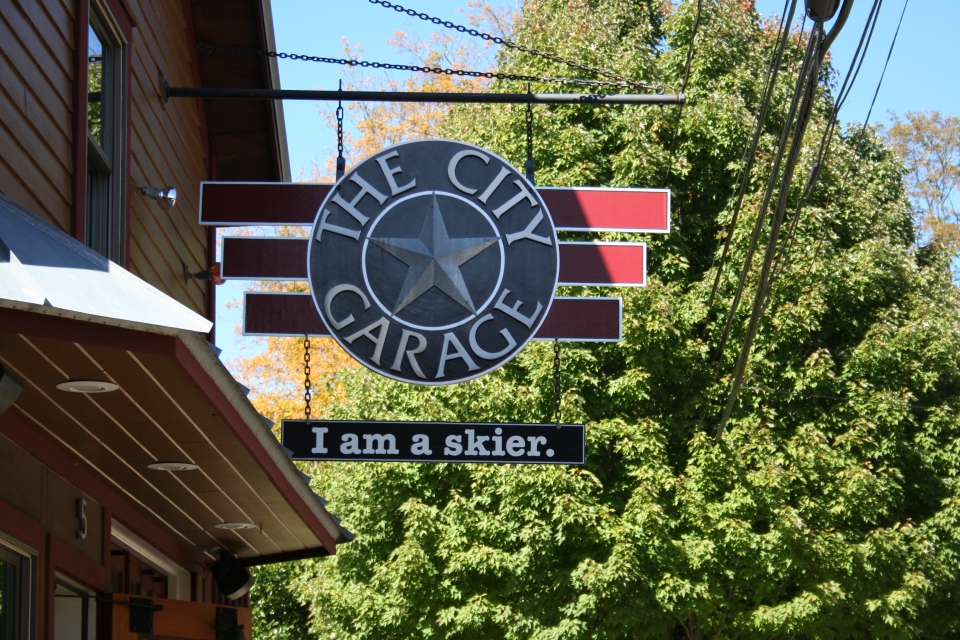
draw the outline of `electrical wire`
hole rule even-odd
[[[721,437],[737,400],[755,337],[769,291],[770,275],[776,253],[779,234],[785,213],[794,171],[799,159],[804,135],[811,113],[819,82],[819,72],[825,51],[821,47],[825,37],[822,23],[816,23],[811,32],[786,123],[758,216],[756,228],[764,227],[767,209],[780,173],[779,168],[787,142],[787,134],[792,129],[791,141],[783,167],[779,196],[774,213],[750,318],[739,356],[731,376],[729,397],[716,431],[717,438]],[[744,284],[751,265],[747,259],[741,272],[740,284]],[[732,309],[727,321],[729,327],[736,310]]]
[[[874,0],[858,45],[851,60],[850,66],[835,100],[827,125],[822,136],[813,167],[787,231],[784,235],[784,245],[775,260],[776,266],[770,282],[776,281],[782,271],[788,267],[790,252],[796,237],[796,231],[801,214],[813,192],[827,159],[832,141],[839,123],[839,112],[849,96],[856,81],[870,45],[878,19],[883,0]]]
[[[861,140],[864,134],[870,118],[890,60],[892,55],[902,22],[909,0],[905,0],[895,33],[890,46],[880,78],[879,78],[867,116],[863,123],[863,127],[861,131]]]
[[[791,134],[804,91],[813,51],[811,47],[814,40],[812,35],[806,49],[789,108],[773,158],[772,166],[762,198],[754,228],[727,317],[724,329],[719,341],[716,358],[717,362],[721,364],[727,341],[731,335],[734,321],[746,286],[746,282],[759,242],[760,237],[766,222],[766,214],[778,181]]]
[[[758,146],[767,117],[789,36],[789,28],[796,10],[797,0],[786,0],[780,23],[777,42],[772,53],[760,101],[757,108],[752,136],[745,149],[738,178],[735,182],[738,187],[737,197],[733,208],[733,212],[723,244],[723,250],[719,261],[713,260],[716,272],[707,305],[708,310],[712,309],[718,290],[723,268],[729,255],[731,245],[752,172]],[[704,333],[707,328],[708,324],[704,328]]]
[[[700,22],[702,10],[703,0],[698,0],[697,4],[697,8],[689,42],[683,80],[682,85],[681,94],[685,94],[687,89],[694,52],[694,46]],[[666,167],[666,173],[661,184],[665,186],[669,180],[672,172],[672,168],[679,132],[679,128],[685,103],[681,103],[678,108],[674,124],[674,130]]]

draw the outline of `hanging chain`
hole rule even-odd
[[[304,409],[305,419],[308,425],[311,419],[311,402],[312,396],[311,389],[312,385],[310,377],[311,372],[310,361],[310,343],[309,336],[305,333],[304,346],[304,399],[305,404]]]
[[[535,163],[533,157],[533,110],[532,103],[528,102],[526,106],[526,152],[527,156],[525,166],[527,180],[533,185],[535,185]],[[530,92],[530,86],[528,83],[527,89],[528,95]]]
[[[338,101],[338,105],[336,110],[337,132],[337,144],[338,156],[336,162],[336,180],[339,181],[343,176],[345,172],[345,159],[343,153],[343,117],[344,113],[342,101]],[[342,91],[342,80],[340,80],[339,91]]]
[[[508,39],[492,35],[470,28],[447,21],[383,0],[369,0],[369,2],[428,22],[497,44],[516,50],[563,64],[567,66],[598,75],[611,78],[618,82],[612,86],[619,86],[648,89],[662,92],[663,86],[647,84],[611,71],[589,66],[573,60],[563,58],[555,54],[527,47]]]
[[[561,380],[560,357],[560,346],[559,339],[555,337],[553,346],[554,362],[554,378],[555,406],[554,411],[555,423],[559,425],[561,421]]]
[[[564,84],[569,85],[616,88],[634,88],[638,87],[652,89],[662,94],[662,86],[632,84],[625,81],[607,81],[578,78],[545,77],[495,72],[485,72],[445,68],[374,62],[345,58],[332,58],[299,54],[280,53],[249,48],[203,44],[199,44],[195,47],[202,52],[211,53],[216,52],[235,53],[285,59],[315,62],[376,69],[407,71],[453,76],[495,79],[524,82]]]

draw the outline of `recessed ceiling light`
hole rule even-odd
[[[148,469],[170,471],[185,471],[198,469],[198,465],[192,463],[182,462],[156,462],[148,465]]]
[[[56,388],[63,391],[88,394],[110,392],[119,389],[119,385],[110,382],[86,380],[72,380],[57,384]]]
[[[228,523],[220,523],[213,526],[218,529],[229,530],[240,530],[253,529],[257,528],[257,525],[251,523],[232,522]]]

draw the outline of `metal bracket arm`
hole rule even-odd
[[[378,102],[441,103],[568,104],[600,105],[611,104],[662,105],[678,105],[686,102],[685,94],[576,94],[552,93],[468,93],[434,92],[354,91],[335,91],[183,87],[175,87],[164,82],[164,101],[174,98],[286,100]]]

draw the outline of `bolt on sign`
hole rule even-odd
[[[670,192],[663,189],[578,188],[537,188],[499,155],[466,143],[449,140],[422,140],[393,146],[361,162],[334,185],[303,184],[202,183],[200,224],[219,226],[313,224],[310,238],[224,237],[221,274],[226,279],[309,280],[310,294],[247,293],[244,305],[243,335],[329,335],[365,367],[391,378],[419,385],[453,384],[484,375],[509,361],[532,339],[579,341],[619,341],[622,336],[622,301],[615,297],[555,297],[556,286],[642,286],[646,284],[646,244],[635,242],[559,242],[556,230],[669,233]],[[295,459],[324,460],[583,464],[583,425],[350,422],[284,421],[282,440]]]

